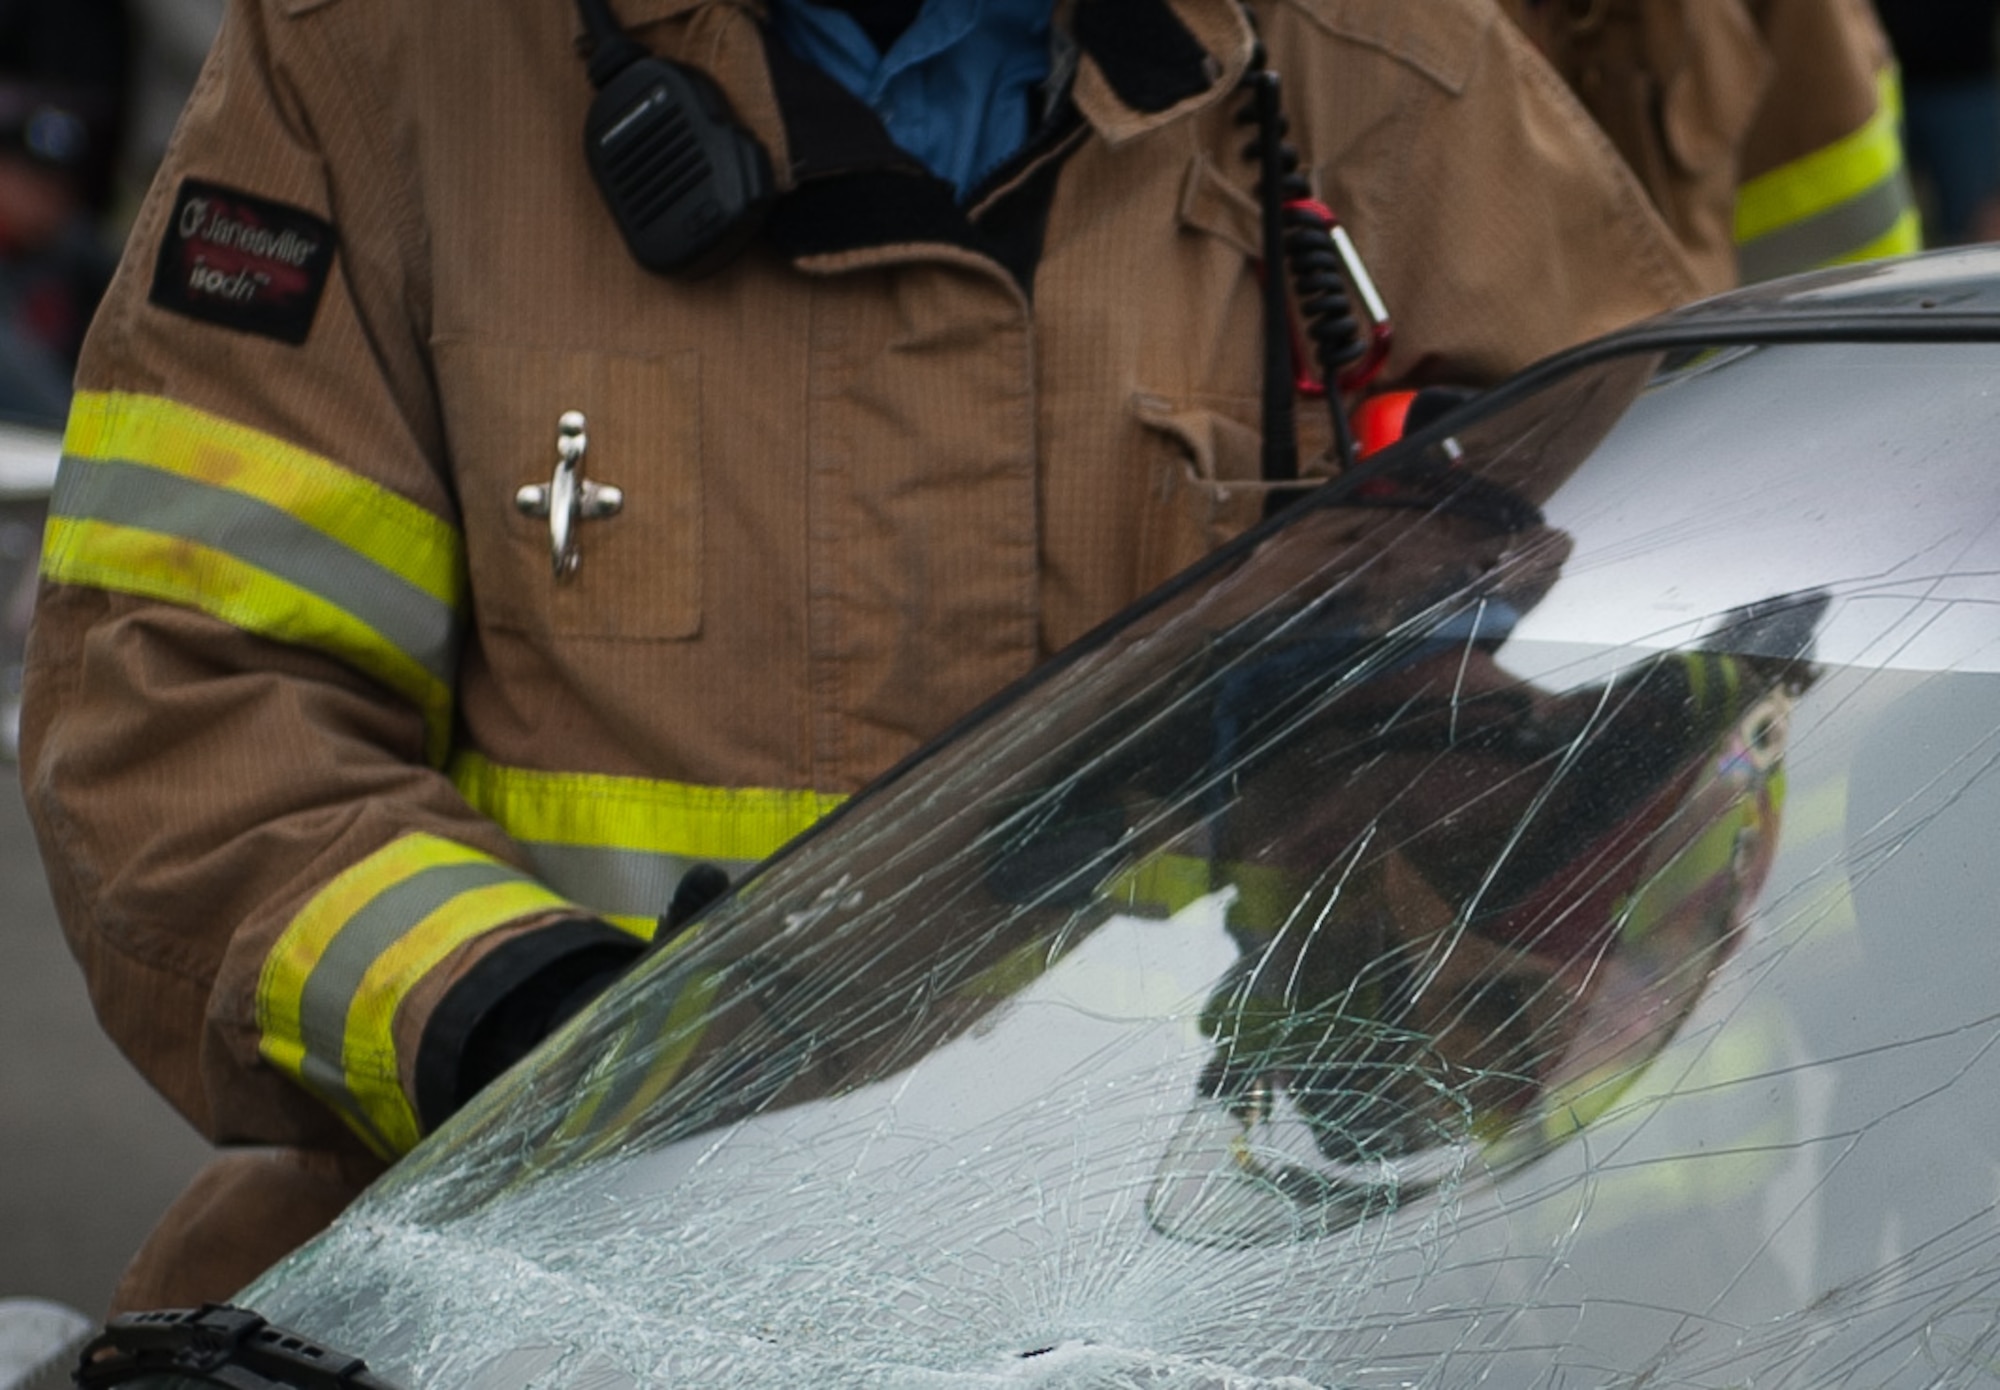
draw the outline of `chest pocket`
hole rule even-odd
[[[1179,381],[1178,392],[1152,385],[1134,394],[1129,405],[1148,443],[1148,503],[1140,527],[1138,580],[1141,590],[1158,584],[1260,521],[1271,491],[1296,492],[1313,487],[1331,472],[1331,428],[1323,402],[1302,397],[1294,401],[1300,482],[1265,483],[1260,449],[1263,305],[1259,286],[1260,212],[1246,186],[1253,173],[1197,157],[1184,179],[1178,217],[1181,234],[1206,241],[1232,280],[1226,329],[1196,357],[1172,363],[1167,370],[1151,363],[1150,382]]]
[[[439,344],[435,351],[466,541],[475,615],[481,626],[541,638],[586,638],[633,641],[685,639],[699,632],[702,608],[700,357],[690,350],[653,356],[546,350],[483,342],[453,341]],[[527,484],[549,485],[558,459],[558,420],[572,410],[585,416],[584,479],[621,489],[624,504],[615,515],[581,521],[576,531],[579,560],[574,572],[559,580],[553,575],[550,521],[523,513],[515,496]]]

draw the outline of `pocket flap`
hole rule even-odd
[[[541,636],[654,640],[692,637],[700,630],[702,558],[699,357],[691,351],[649,356],[547,350],[504,344],[449,340],[435,352],[455,478],[459,491],[477,619],[484,626]],[[525,485],[550,486],[557,462],[558,420],[571,410],[585,417],[584,479],[619,488],[623,502],[616,514],[582,521],[576,529],[579,562],[575,572],[559,580],[553,573],[550,519],[524,513],[516,496]]]

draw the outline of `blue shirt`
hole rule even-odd
[[[885,54],[878,52],[858,22],[845,12],[802,0],[774,0],[773,15],[778,35],[797,56],[815,65],[875,111],[895,143],[956,188],[961,199],[1027,141],[1031,131],[1031,100],[1050,70],[1051,0],[926,0],[914,21]]]

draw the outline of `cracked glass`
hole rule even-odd
[[[1992,346],[1814,344],[1627,357],[1578,370],[1299,508],[877,788],[646,961],[241,1300],[411,1388],[781,1387],[1985,1386],[2000,1382],[2000,502]]]

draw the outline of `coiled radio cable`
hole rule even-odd
[[[1260,37],[1242,83],[1247,98],[1236,120],[1257,130],[1242,154],[1259,168],[1258,197],[1261,213],[1264,305],[1263,476],[1267,482],[1295,482],[1299,477],[1294,409],[1295,396],[1323,397],[1328,405],[1336,461],[1343,470],[1353,467],[1357,449],[1343,398],[1370,385],[1385,363],[1393,331],[1386,310],[1352,243],[1330,208],[1312,196],[1282,108],[1280,76],[1271,69]],[[1305,339],[1310,341],[1318,374],[1307,369],[1291,311],[1294,293]],[[1273,492],[1267,511],[1281,507],[1297,493]],[[1350,286],[1370,318],[1366,328],[1355,311]]]

